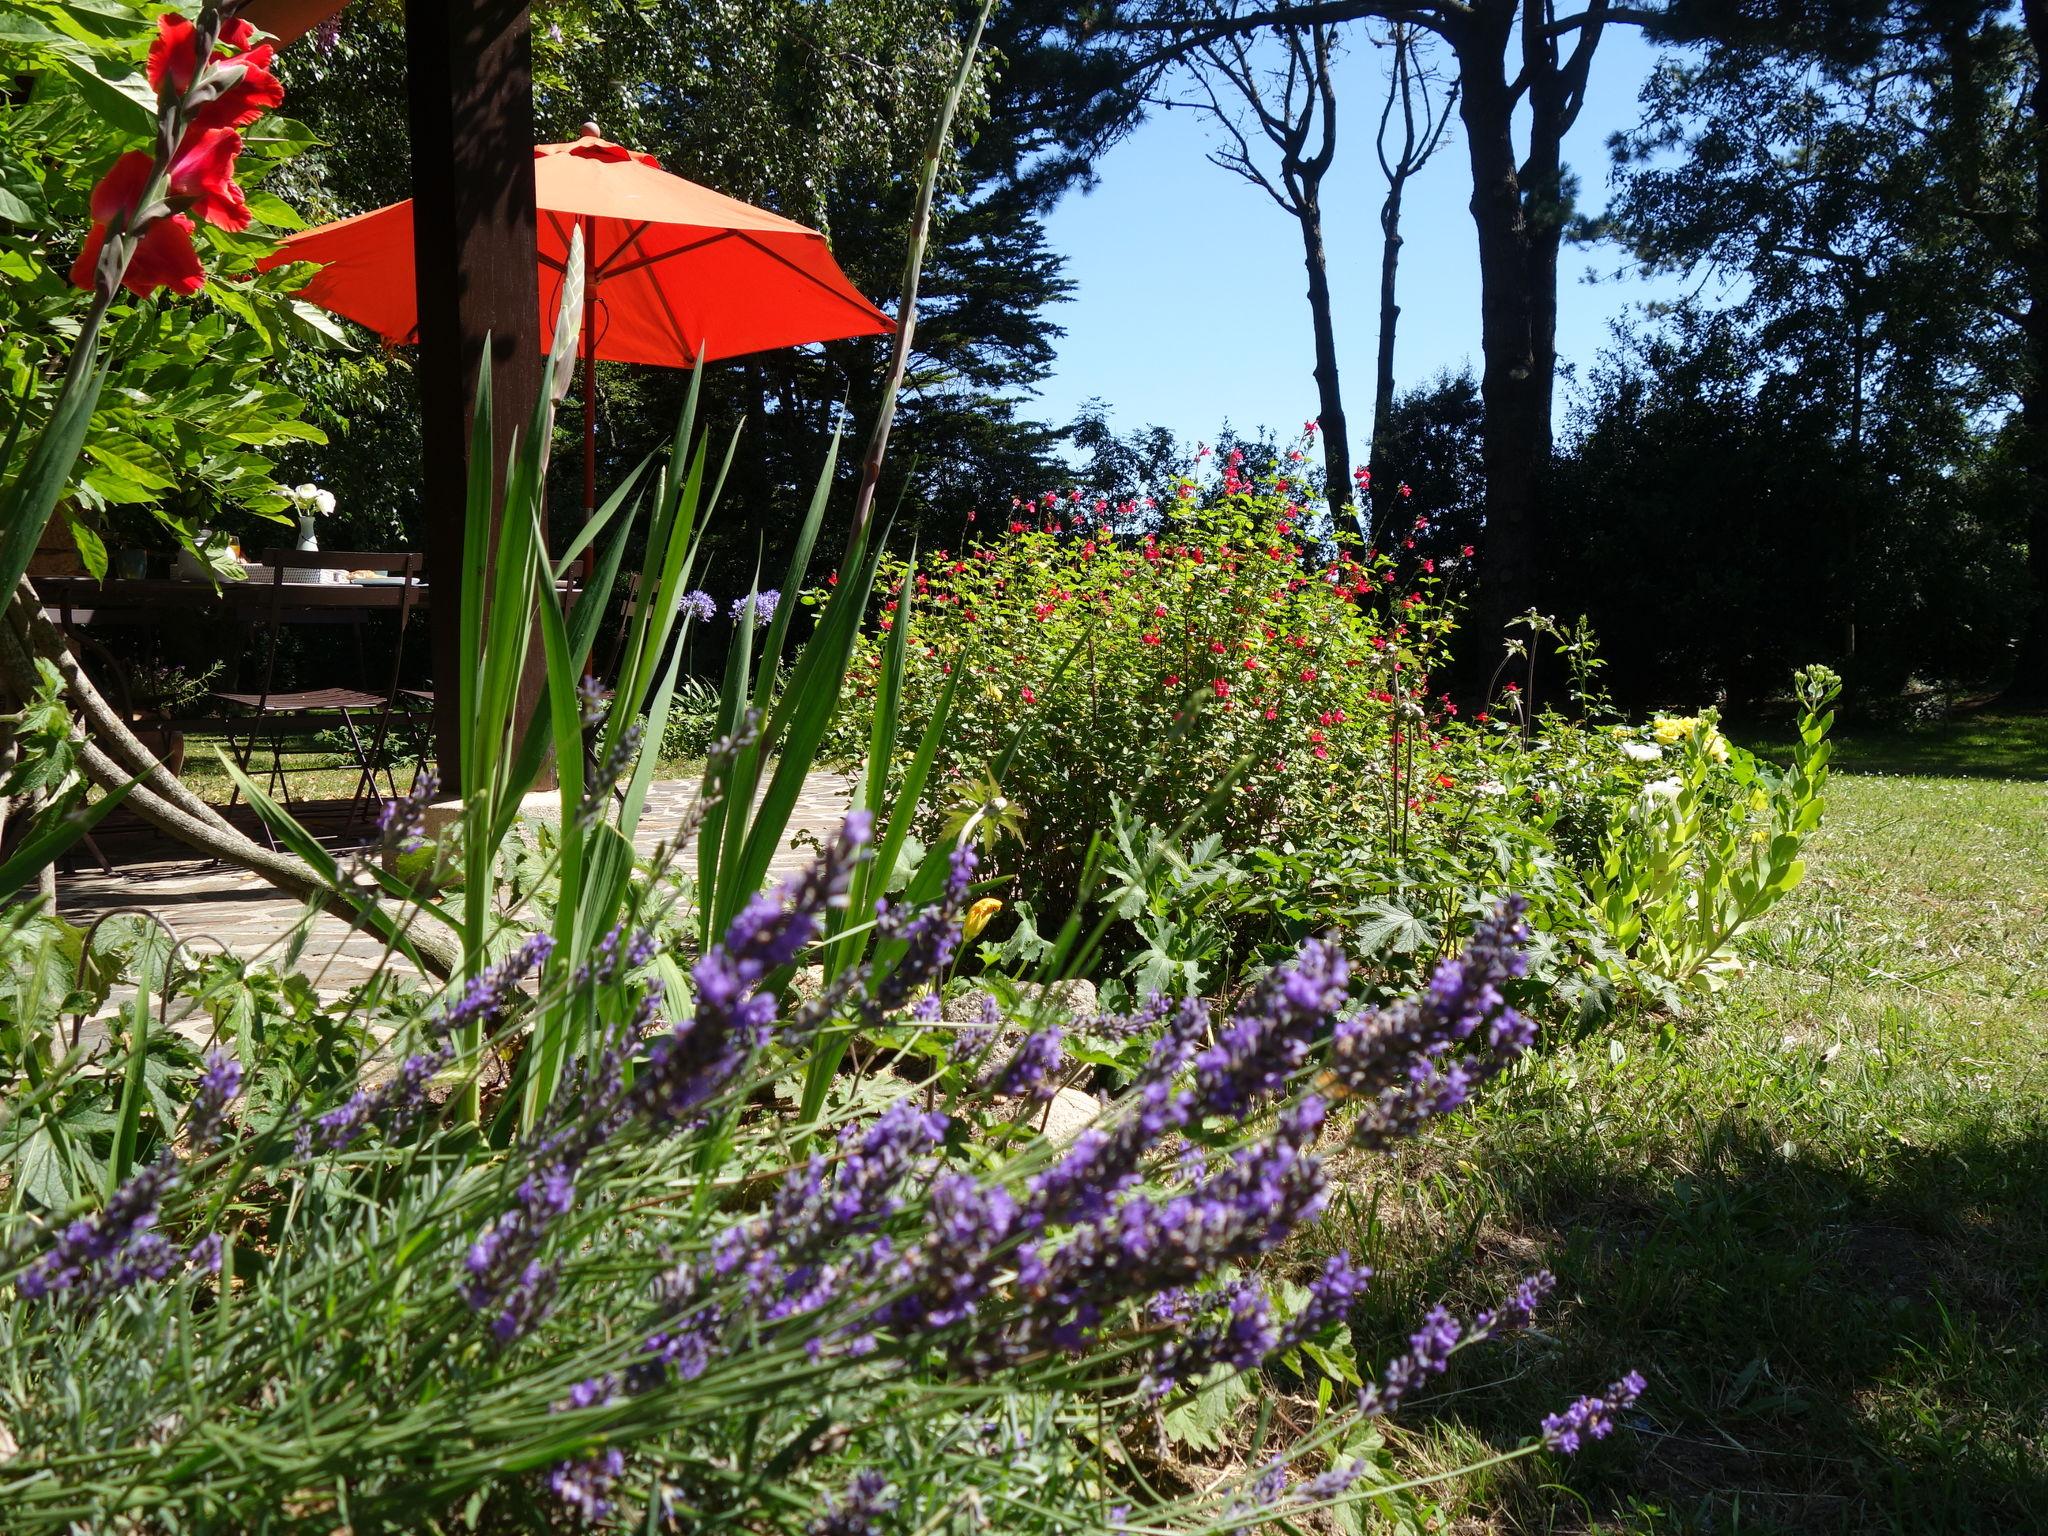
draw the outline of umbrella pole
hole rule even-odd
[[[583,358],[582,391],[583,400],[584,456],[583,512],[586,526],[594,515],[596,507],[595,458],[596,405],[594,383],[594,352],[596,336],[596,272],[592,241],[595,227],[587,217],[582,220],[584,239],[585,277],[582,348]],[[586,581],[594,574],[596,550],[593,542],[583,553],[583,570]]]

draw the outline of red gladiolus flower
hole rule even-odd
[[[241,71],[214,99],[196,105],[190,119],[192,129],[237,128],[254,121],[264,111],[283,104],[284,90],[271,71],[275,50],[267,44],[211,62],[215,71]],[[173,12],[159,18],[159,34],[149,53],[148,77],[160,96],[173,92],[181,98],[192,86],[198,66],[193,23]],[[230,47],[240,47],[251,40],[254,28],[239,19],[223,26],[219,41]]]
[[[1036,696],[1033,690],[1028,686],[1023,686],[1020,691],[1020,699],[1027,704],[1036,703]]]
[[[1141,642],[1146,645],[1157,646],[1162,643],[1161,636],[1156,632],[1149,631],[1141,635]]]
[[[165,286],[181,294],[194,294],[204,286],[204,273],[191,240],[192,219],[174,212],[152,221],[142,232],[121,284],[135,294],[144,297]],[[153,165],[152,156],[136,150],[119,157],[92,192],[90,205],[95,224],[70,273],[75,286],[90,290],[96,286],[96,269],[111,224],[132,219],[148,186]]]
[[[1180,675],[1176,673],[1166,674],[1164,681],[1165,686],[1171,687],[1178,686],[1181,681]]]
[[[1212,687],[1217,698],[1227,698],[1230,693],[1230,685],[1224,679],[1218,678],[1213,680]]]
[[[1212,640],[1209,644],[1209,648],[1212,653],[1223,654],[1227,649],[1225,643],[1219,640]]]
[[[1303,669],[1300,674],[1300,680],[1304,683],[1314,683],[1318,677],[1317,669],[1311,667]]]

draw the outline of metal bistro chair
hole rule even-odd
[[[289,777],[284,761],[286,739],[340,729],[359,772],[348,815],[352,822],[366,797],[374,797],[380,768],[394,796],[399,792],[387,753],[394,717],[406,714],[398,689],[407,633],[420,589],[420,555],[411,552],[314,551],[268,549],[259,558],[270,567],[270,580],[259,623],[267,627],[261,688],[256,692],[215,692],[211,697],[235,711],[224,722],[238,767],[246,774],[257,746],[268,745],[273,755],[268,786],[272,794],[291,804]],[[286,581],[286,570],[370,570],[384,573],[397,588],[396,625],[390,678],[381,692],[341,686],[279,690],[274,687],[279,643],[286,623],[360,623],[361,609],[307,601],[308,591],[338,591]],[[357,654],[359,676],[364,672],[358,627]]]

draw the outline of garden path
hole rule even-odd
[[[84,927],[106,914],[147,910],[167,920],[181,939],[200,951],[223,949],[249,961],[281,958],[283,946],[303,913],[300,904],[251,873],[185,857],[119,865],[111,875],[91,867],[59,876],[59,911],[66,920]],[[324,913],[315,918],[297,965],[324,997],[333,997],[367,980],[382,955],[381,942]],[[805,832],[823,834],[834,828],[851,801],[855,780],[836,770],[816,770],[807,778],[791,819],[790,838]],[[699,781],[694,778],[658,781],[651,787],[635,846],[644,854],[673,833],[695,796]],[[785,846],[771,865],[771,875],[779,879],[802,865],[808,856],[804,849]],[[103,1013],[119,1005],[117,996]]]

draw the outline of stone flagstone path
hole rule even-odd
[[[275,958],[302,915],[301,905],[250,873],[199,860],[173,858],[118,865],[110,876],[95,867],[60,874],[58,909],[67,920],[84,927],[105,914],[148,910],[165,919],[184,942],[201,951],[225,949],[245,959]],[[298,965],[324,997],[338,994],[365,981],[382,955],[382,943],[323,913],[316,917]],[[851,800],[856,781],[835,769],[810,774],[791,817],[790,838],[806,832],[822,836],[837,826]],[[643,855],[674,831],[697,792],[697,779],[658,781],[651,789],[635,845]],[[806,863],[807,849],[784,847],[771,866],[772,877],[780,878]]]

